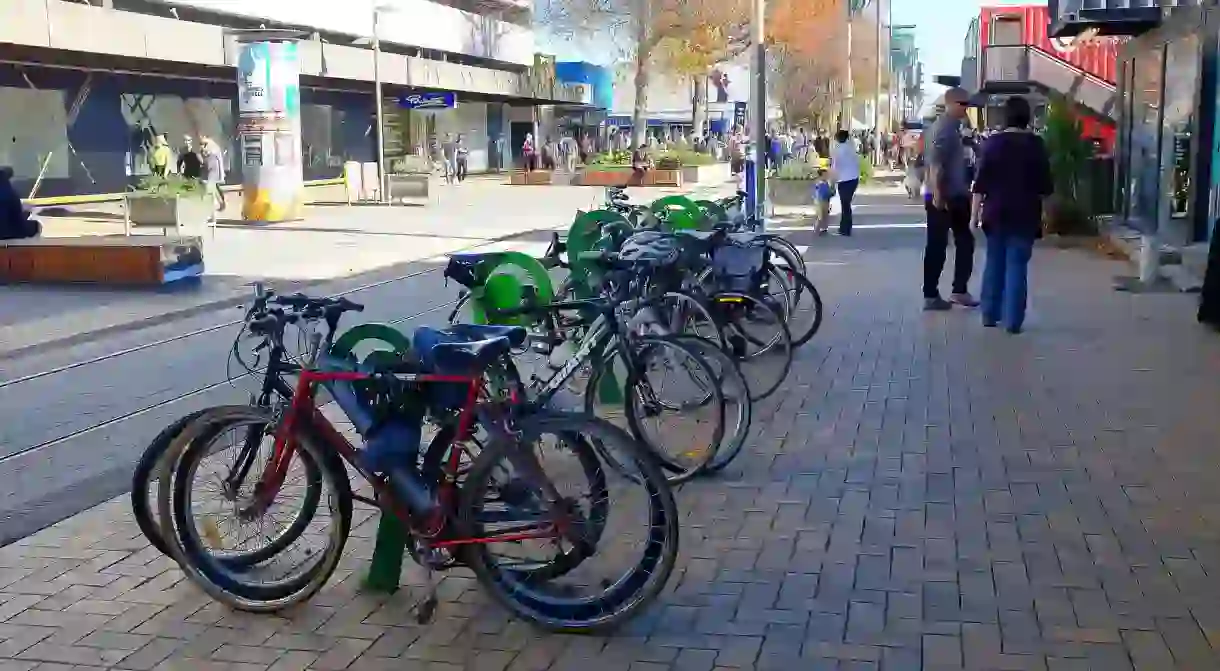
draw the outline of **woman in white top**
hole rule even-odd
[[[852,225],[852,199],[857,189],[861,173],[860,156],[847,130],[838,130],[830,154],[831,170],[837,183],[837,190],[841,207],[838,234],[842,236],[850,236]]]

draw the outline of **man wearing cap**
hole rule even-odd
[[[963,120],[970,103],[968,92],[955,86],[944,93],[945,108],[927,132],[925,143],[925,161],[927,169],[924,191],[927,226],[923,282],[924,310],[949,310],[954,303],[973,308],[979,303],[969,294],[968,285],[972,272],[975,242],[970,226],[971,207],[970,184],[971,178],[967,152],[962,137]],[[948,301],[941,297],[939,289],[940,278],[945,264],[950,233],[954,239],[955,255],[952,292]]]

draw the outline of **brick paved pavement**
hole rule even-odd
[[[594,670],[823,669],[1220,669],[1220,489],[1214,485],[1220,453],[1220,339],[1195,328],[1188,296],[1116,294],[1107,288],[1115,266],[1079,252],[1039,250],[1029,331],[1019,337],[980,328],[975,313],[923,314],[918,310],[919,229],[886,228],[863,207],[855,238],[811,241],[812,271],[832,308],[823,333],[804,351],[780,401],[759,409],[757,436],[738,464],[719,479],[693,483],[678,494],[685,515],[680,569],[660,603],[611,639],[544,636],[504,616],[459,572],[445,579],[439,617],[429,628],[410,624],[411,590],[389,598],[357,593],[355,572],[369,552],[374,522],[364,510],[337,581],[307,606],[279,618],[226,612],[183,582],[171,563],[145,546],[120,499],[0,550],[0,669],[376,670],[381,669]]]

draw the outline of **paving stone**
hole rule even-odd
[[[376,517],[362,506],[339,573],[318,596],[281,617],[232,613],[183,582],[180,570],[141,542],[124,501],[111,502],[0,550],[0,671],[62,671],[80,665],[114,670],[264,671],[426,669],[519,671],[917,669],[1219,669],[1220,594],[1220,488],[1215,487],[1220,416],[1206,401],[1220,397],[1220,339],[1193,326],[1190,297],[1115,294],[1108,283],[1119,267],[1078,251],[1038,249],[1033,266],[1030,324],[1020,337],[981,328],[974,310],[925,315],[910,288],[920,272],[922,230],[869,226],[914,215],[896,201],[868,195],[863,200],[899,213],[882,216],[862,207],[853,239],[815,238],[798,231],[796,244],[811,244],[809,271],[829,308],[822,332],[798,352],[784,389],[756,406],[754,434],[739,459],[717,477],[692,481],[675,493],[683,513],[680,568],[659,601],[610,638],[549,636],[509,618],[459,569],[444,575],[438,617],[426,628],[413,623],[411,609],[426,578],[412,567],[401,593],[385,598],[360,593],[361,568],[371,552]]]

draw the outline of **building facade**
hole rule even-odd
[[[150,170],[145,159],[154,135],[165,135],[175,149],[191,138],[211,137],[225,150],[229,183],[241,182],[242,166],[234,149],[236,109],[236,30],[264,28],[300,31],[302,165],[306,180],[341,177],[344,161],[374,161],[377,151],[372,40],[376,26],[386,125],[384,132],[387,160],[428,152],[446,133],[463,134],[470,149],[471,170],[495,168],[513,117],[535,106],[578,102],[576,91],[556,81],[552,62],[535,56],[530,3],[519,0],[486,0],[478,3],[455,0],[349,0],[340,5],[291,0],[131,0],[4,0],[0,37],[0,164],[12,165],[19,194],[32,197],[124,192]],[[416,110],[396,102],[417,92],[450,92],[453,104],[442,109]]]
[[[1220,133],[1217,95],[1220,91],[1220,8],[1202,0],[1090,0],[1050,0],[1051,34],[1059,40],[1085,34],[1128,38],[1120,49],[1117,66],[1118,92],[1116,113],[1118,124],[1114,197],[1117,212],[1123,220],[1144,233],[1149,244],[1176,246],[1181,267],[1175,275],[1203,279],[1198,320],[1220,328],[1220,237],[1215,234],[1220,214]]]

